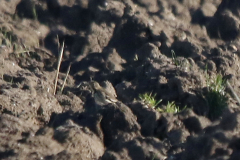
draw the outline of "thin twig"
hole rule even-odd
[[[71,66],[71,62],[68,67],[66,76],[63,83],[61,90],[61,94],[63,90],[68,76],[70,71]]]
[[[227,85],[228,87],[231,91],[235,98],[238,102],[240,105],[240,100],[238,96],[228,81],[227,79]]]
[[[55,95],[56,94],[56,90],[58,78],[60,67],[62,59],[63,52],[64,48],[64,40],[63,42],[59,56],[58,61],[57,71],[55,79],[54,92],[53,94]]]

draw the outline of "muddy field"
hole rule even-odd
[[[236,0],[101,0],[0,0],[0,159],[9,160],[122,160],[238,160],[240,156],[240,113],[238,95],[240,95],[240,69],[239,64],[240,50],[240,3]],[[117,102],[104,105],[97,105],[95,96],[97,92],[91,86],[91,82],[98,82],[107,93],[117,96]],[[60,65],[55,94],[55,79],[59,61]],[[62,49],[63,51],[62,61],[58,60]]]

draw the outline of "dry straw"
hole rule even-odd
[[[63,54],[64,48],[64,44],[65,46],[64,42],[64,40],[60,51],[60,52],[58,60],[57,72],[56,73],[55,79],[54,90],[53,94],[55,95],[56,93],[57,84],[59,72],[61,64]]]

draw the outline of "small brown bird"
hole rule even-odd
[[[96,104],[99,105],[105,105],[117,102],[118,101],[115,96],[99,85],[99,83],[94,81],[94,82],[91,83],[91,87],[93,88],[94,92],[94,99]]]

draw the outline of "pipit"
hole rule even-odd
[[[94,93],[94,99],[96,104],[99,105],[105,105],[117,102],[118,101],[114,95],[113,95],[105,89],[104,88],[100,86],[98,82],[92,82],[91,85],[92,89],[93,87]]]

